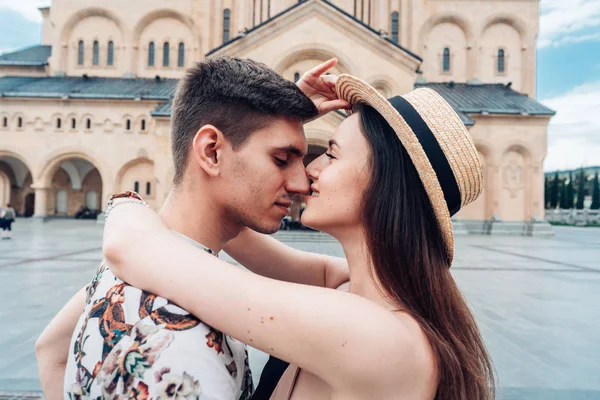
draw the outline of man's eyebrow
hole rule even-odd
[[[274,150],[287,152],[295,155],[301,158],[305,157],[305,152],[301,150],[298,147],[291,145],[287,146],[281,147],[276,147]]]

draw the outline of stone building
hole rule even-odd
[[[469,128],[485,168],[485,189],[482,197],[456,215],[477,229],[490,219],[510,221],[521,230],[524,221],[544,217],[542,163],[546,153],[547,124],[554,112],[535,101],[536,65],[535,51],[539,16],[539,0],[177,0],[134,0],[126,2],[115,0],[54,0],[52,6],[39,9],[43,16],[42,44],[0,56],[0,201],[13,203],[20,214],[37,216],[72,215],[82,204],[94,209],[103,208],[110,193],[136,189],[155,207],[160,207],[170,189],[173,172],[169,142],[170,105],[175,86],[187,67],[204,57],[227,55],[251,58],[265,63],[293,81],[313,66],[334,56],[340,60],[334,73],[350,73],[366,80],[387,96],[404,93],[419,85],[433,88],[449,101]],[[310,146],[308,160],[321,153],[343,115],[332,113],[306,126],[306,135]]]

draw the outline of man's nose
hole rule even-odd
[[[294,168],[293,172],[287,182],[286,189],[288,193],[305,195],[309,194],[310,188],[310,183],[304,167],[302,163],[299,163],[298,167]]]

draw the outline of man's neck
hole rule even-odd
[[[164,204],[160,209],[159,214],[169,228],[194,240],[214,251],[218,253],[228,241],[235,237],[240,231],[241,227],[234,227],[230,226],[229,222],[222,218],[222,211],[205,196],[201,190],[188,190],[182,186],[171,190]]]

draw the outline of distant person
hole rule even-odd
[[[2,229],[1,236],[2,239],[12,239],[12,224],[16,217],[16,213],[14,209],[10,204],[6,204],[6,208],[2,209],[0,212],[0,225]]]

